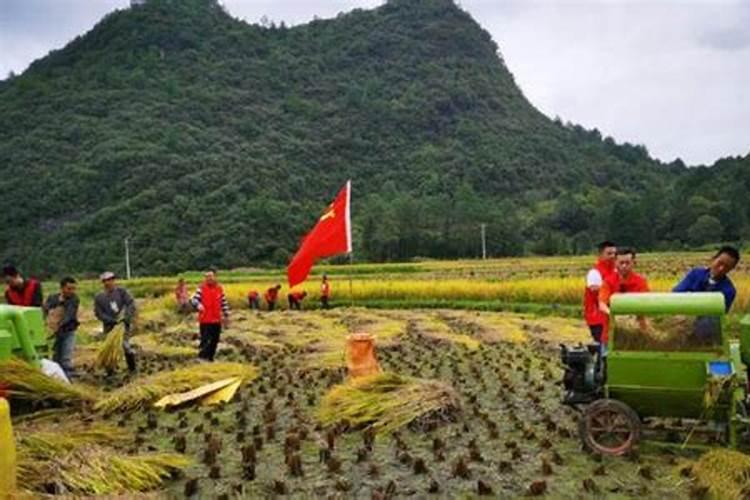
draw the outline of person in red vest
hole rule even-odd
[[[265,292],[264,297],[269,311],[273,311],[275,309],[276,303],[278,299],[278,295],[281,288],[281,284],[278,284],[270,288]]]
[[[251,310],[260,311],[260,293],[256,290],[249,290],[247,297],[248,301],[248,305]]]
[[[593,268],[588,271],[586,278],[586,287],[584,293],[583,307],[584,317],[594,341],[600,344],[600,353],[604,354],[601,347],[602,341],[602,334],[606,329],[607,315],[602,312],[599,307],[599,291],[605,281],[610,275],[614,273],[614,266],[616,255],[616,245],[610,241],[604,241],[598,245],[598,258]]]
[[[326,273],[322,277],[321,290],[320,294],[321,306],[324,309],[329,309],[329,303],[331,292],[331,288]]]
[[[216,353],[222,328],[228,328],[230,309],[222,287],[216,280],[216,272],[213,268],[204,273],[204,281],[191,299],[191,303],[198,312],[200,339],[198,359],[206,361],[213,361]]]
[[[644,277],[633,270],[635,266],[636,258],[636,253],[634,249],[630,248],[617,249],[615,267],[616,271],[607,277],[601,287],[598,294],[599,308],[602,313],[608,316],[610,312],[609,307],[610,299],[613,294],[620,293],[641,293],[650,291],[647,281]],[[639,317],[638,320],[642,329],[648,331],[648,324],[645,317]],[[602,335],[602,343],[606,345],[608,338],[608,333],[606,328]]]
[[[5,297],[7,304],[11,305],[31,307],[42,307],[43,297],[41,283],[34,278],[25,279],[14,265],[7,265],[3,267],[3,272],[6,284]]]
[[[302,310],[302,302],[307,295],[306,290],[301,292],[292,292],[288,294],[288,301],[290,310]]]

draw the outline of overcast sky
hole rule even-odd
[[[596,128],[620,141],[644,144],[655,157],[668,162],[680,156],[687,164],[709,164],[721,156],[750,154],[750,0],[578,0],[463,0],[459,4],[491,33],[513,75],[528,99],[547,115],[578,123],[588,128]],[[12,71],[20,73],[33,61],[90,29],[107,11],[128,6],[130,0],[0,0],[0,79]],[[382,0],[223,0],[230,14],[254,23],[263,17],[292,24],[307,22],[315,16],[326,18],[356,7],[370,8],[381,4]]]

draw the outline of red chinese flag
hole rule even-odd
[[[326,209],[315,226],[304,238],[297,252],[292,259],[287,269],[288,280],[290,288],[305,281],[312,267],[317,260],[352,251],[350,215],[351,181],[347,181],[346,185],[341,190],[334,201]]]

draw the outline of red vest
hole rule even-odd
[[[295,301],[298,302],[302,301],[305,297],[302,292],[293,292],[288,295]]]
[[[322,283],[321,288],[321,296],[324,297],[329,297],[330,295],[330,285],[328,281]]]
[[[623,279],[617,272],[611,274],[606,281],[612,293],[633,293],[648,292],[649,288],[645,278],[637,273],[631,271],[627,278]]]
[[[592,291],[586,286],[585,288],[583,305],[584,311],[584,317],[588,326],[598,325],[602,325],[606,323],[606,316],[599,310],[598,299],[598,291]],[[603,282],[609,279],[610,275],[614,274],[614,265],[600,260],[595,264],[594,269],[598,270],[602,277]]]
[[[274,288],[269,288],[266,292],[264,297],[267,303],[275,302],[278,298],[278,289]]]
[[[204,283],[200,286],[201,294],[201,303],[204,310],[199,312],[199,322],[202,324],[210,324],[221,323],[222,317],[222,302],[223,290],[221,286],[219,285],[210,286]]]
[[[12,287],[8,286],[6,290],[7,298],[10,305],[23,306],[29,307],[33,305],[33,297],[39,285],[38,281],[34,279],[29,279],[24,281],[24,288],[19,291]]]

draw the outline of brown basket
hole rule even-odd
[[[350,335],[347,339],[347,365],[350,378],[376,374],[380,372],[380,368],[375,353],[375,341],[372,335],[365,333],[356,333]]]

